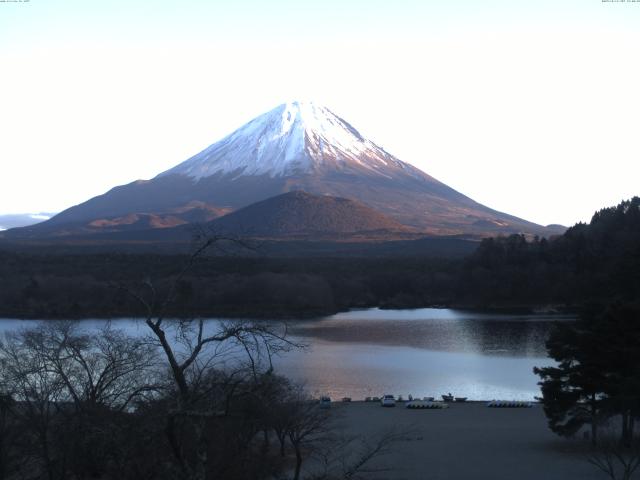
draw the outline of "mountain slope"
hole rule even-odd
[[[139,232],[158,229],[167,230],[178,226],[196,223],[205,223],[228,213],[230,209],[217,207],[198,201],[192,201],[179,207],[162,210],[156,213],[145,213],[143,208],[133,211],[125,206],[122,210],[114,209],[110,211],[102,209],[94,211],[95,219],[87,219],[82,217],[61,223],[50,221],[35,225],[0,233],[0,238],[27,238],[66,237],[72,235],[92,235],[104,233],[129,232]],[[114,217],[113,212],[122,212]]]
[[[358,202],[344,198],[312,195],[302,191],[294,191],[258,202],[210,222],[209,227],[215,232],[264,237],[283,237],[305,235],[349,234],[380,231],[409,233],[411,229],[388,217]]]
[[[33,229],[31,233],[86,224],[98,219],[122,217],[132,214],[155,214],[172,210],[194,201],[201,202],[228,210],[235,210],[256,202],[291,191],[303,190],[312,194],[347,198],[359,201],[403,224],[429,234],[444,235],[468,234],[475,235],[491,235],[516,232],[544,235],[559,233],[562,229],[550,229],[483,206],[407,163],[400,161],[364,137],[347,122],[327,109],[312,103],[292,102],[278,107],[260,116],[208,148],[150,180],[132,182],[71,208]]]

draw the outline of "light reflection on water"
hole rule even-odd
[[[388,393],[406,396],[438,396],[448,392],[473,399],[508,399],[531,400],[538,395],[537,378],[532,372],[534,366],[550,365],[551,360],[546,357],[544,344],[555,321],[569,321],[570,316],[485,314],[444,309],[388,310],[370,309],[342,313],[321,319],[292,321],[288,330],[295,340],[309,344],[306,350],[291,352],[276,360],[277,371],[305,384],[312,393],[328,394],[334,398],[349,396],[356,399]],[[113,325],[135,335],[147,334],[143,322],[127,319],[113,320]],[[0,332],[35,324],[31,322],[11,319],[0,319]],[[84,320],[83,324],[87,329],[100,328],[105,320]],[[210,326],[217,324],[217,320],[211,319]]]
[[[537,357],[546,355],[544,345],[550,329],[555,321],[565,320],[570,317],[536,316],[530,315],[516,316],[479,314],[461,311],[438,309],[420,309],[407,311],[371,309],[340,314],[319,320],[292,323],[289,332],[297,336],[324,340],[336,343],[340,342],[412,347],[431,350],[454,352],[477,353],[488,355],[523,356]]]
[[[572,320],[565,316],[508,315],[484,314],[444,309],[390,310],[373,309],[343,313],[320,320],[293,322],[289,330],[294,336],[310,345],[309,352],[293,352],[279,362],[280,368],[289,376],[305,382],[310,390],[335,397],[350,396],[356,399],[388,393],[418,396],[438,396],[448,392],[473,399],[508,399],[533,400],[539,393],[537,378],[532,372],[533,367],[550,364],[544,345],[554,322]]]

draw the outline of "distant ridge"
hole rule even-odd
[[[185,205],[156,213],[146,213],[134,212],[119,216],[113,216],[105,215],[89,221],[83,221],[61,224],[47,221],[40,224],[15,229],[0,233],[0,238],[17,239],[51,239],[55,238],[62,239],[66,237],[82,235],[93,236],[97,234],[137,232],[143,232],[147,230],[161,230],[168,231],[175,227],[197,223],[205,223],[228,213],[232,209],[215,207],[199,201],[192,201]]]
[[[0,231],[8,229],[33,225],[50,219],[56,213],[48,213],[43,212],[39,213],[9,214],[4,214],[0,215]]]

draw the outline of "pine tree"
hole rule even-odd
[[[534,372],[541,377],[542,402],[551,430],[560,435],[571,436],[587,424],[591,425],[593,444],[597,442],[597,426],[600,421],[613,416],[620,416],[622,420],[622,442],[628,445],[632,442],[635,419],[640,417],[640,320],[640,308],[632,305],[613,305],[603,311],[591,308],[574,324],[564,324],[557,327],[547,342],[548,355],[559,363],[556,367],[534,368]]]

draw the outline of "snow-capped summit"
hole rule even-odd
[[[256,118],[229,135],[182,163],[159,175],[179,174],[198,179],[217,174],[252,175],[266,175],[274,177],[313,173],[330,169],[338,171],[368,171],[373,174],[389,177],[392,173],[388,168],[407,168],[407,166],[364,137],[347,122],[326,108],[311,102],[293,101],[279,106]]]

